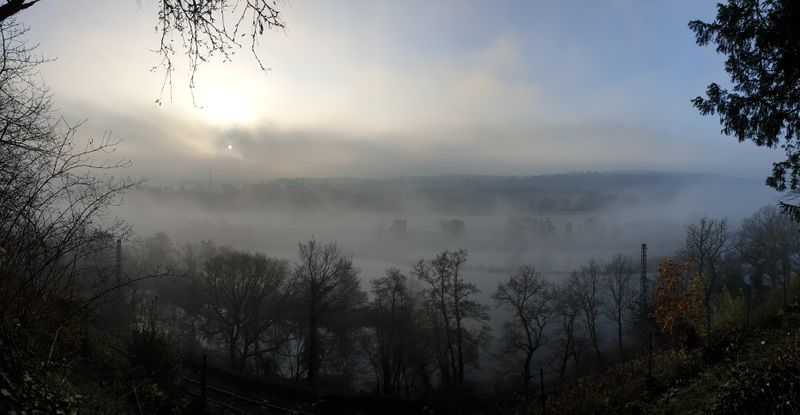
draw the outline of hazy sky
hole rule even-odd
[[[703,92],[709,82],[726,80],[721,58],[710,48],[698,48],[686,23],[692,19],[713,20],[716,2],[691,0],[671,1],[610,0],[606,1],[298,1],[279,2],[288,30],[266,34],[257,50],[271,71],[263,74],[247,51],[240,52],[233,63],[204,65],[198,74],[196,95],[199,108],[193,107],[183,65],[175,72],[172,102],[156,106],[162,76],[149,71],[159,60],[150,50],[157,47],[156,6],[152,0],[57,1],[45,0],[19,15],[44,56],[58,58],[41,69],[60,109],[72,120],[89,118],[84,130],[86,137],[108,130],[124,141],[120,152],[134,161],[133,173],[158,178],[203,179],[211,171],[218,177],[255,179],[288,176],[384,176],[462,173],[523,175],[570,171],[630,169],[704,171],[759,177],[768,175],[775,153],[720,135],[718,119],[700,116],[688,100]]]

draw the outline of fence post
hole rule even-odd
[[[647,384],[648,389],[652,389],[653,378],[652,380],[653,364],[652,338],[652,328],[648,326],[648,377],[647,381],[648,385]]]
[[[546,414],[546,396],[543,377],[543,370],[540,366],[540,381],[541,403],[541,414],[544,415]]]
[[[203,358],[201,378],[201,388],[202,412],[203,414],[207,413],[207,382],[206,378],[207,372],[207,356],[204,352]]]

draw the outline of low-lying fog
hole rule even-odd
[[[139,238],[164,230],[179,247],[184,243],[210,239],[222,245],[262,252],[271,256],[295,259],[298,242],[314,238],[323,241],[336,241],[345,253],[352,254],[364,281],[382,275],[390,265],[408,272],[410,264],[422,258],[429,258],[441,250],[463,248],[469,251],[467,275],[487,296],[518,264],[533,263],[546,279],[556,280],[592,257],[603,260],[618,252],[638,259],[641,242],[648,244],[650,258],[672,254],[684,238],[684,225],[704,215],[729,218],[733,227],[764,204],[775,203],[778,195],[758,180],[729,178],[724,176],[669,173],[582,173],[562,175],[526,177],[449,176],[433,178],[405,178],[378,180],[316,179],[275,180],[259,184],[182,183],[173,186],[145,187],[127,196],[120,213],[133,227]]]
[[[135,228],[134,243],[157,232],[166,232],[176,245],[210,239],[219,244],[295,260],[299,242],[314,238],[324,242],[336,241],[343,252],[352,256],[368,291],[367,281],[382,276],[388,267],[396,267],[408,273],[412,263],[444,250],[467,249],[470,255],[463,275],[482,291],[478,299],[488,305],[499,281],[506,279],[521,264],[534,264],[543,277],[557,283],[592,257],[604,262],[617,253],[632,257],[638,265],[641,243],[648,244],[648,272],[656,272],[659,256],[672,255],[684,240],[684,226],[704,216],[727,217],[734,231],[743,219],[765,204],[776,204],[778,195],[758,180],[709,175],[666,173],[585,173],[550,176],[522,177],[491,177],[457,176],[376,180],[346,179],[285,179],[256,184],[184,183],[171,186],[145,187],[128,195],[119,213]],[[492,308],[489,326],[499,336],[504,312]],[[484,367],[494,364],[482,358]]]

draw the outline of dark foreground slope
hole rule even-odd
[[[797,413],[800,409],[800,311],[796,306],[785,310],[776,307],[753,318],[753,327],[748,331],[735,327],[716,336],[705,346],[692,349],[673,349],[653,354],[652,375],[648,376],[650,366],[647,355],[600,374],[581,377],[561,385],[546,385],[544,409],[549,414],[591,413],[718,414],[743,413]],[[177,363],[175,374],[143,370],[142,362],[136,363],[122,337],[92,334],[92,351],[55,356],[48,362],[20,362],[14,345],[3,342],[0,384],[0,413],[118,413],[198,413],[201,409],[198,379],[200,368],[196,362]],[[497,395],[484,391],[433,395],[421,400],[406,401],[363,394],[349,395],[319,394],[297,385],[272,383],[209,367],[207,372],[209,413],[483,413],[541,413],[543,404],[538,391],[527,398],[517,395]],[[167,345],[154,343],[149,351],[170,354]],[[170,360],[158,359],[157,364],[163,367]]]
[[[779,414],[800,412],[800,311],[795,307],[786,310],[781,309],[760,317],[761,321],[748,332],[742,326],[715,336],[707,345],[691,350],[669,350],[654,354],[652,361],[652,376],[648,376],[649,364],[646,356],[600,374],[581,378],[550,393],[547,397],[548,413],[689,414]],[[535,413],[540,413],[542,405],[538,402],[528,408]]]

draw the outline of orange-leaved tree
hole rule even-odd
[[[668,344],[674,347],[681,347],[693,345],[700,339],[705,318],[705,310],[703,301],[704,283],[702,276],[694,274],[691,265],[687,262],[675,262],[663,256],[660,262],[658,277],[654,290],[655,307],[652,316],[655,325]]]

